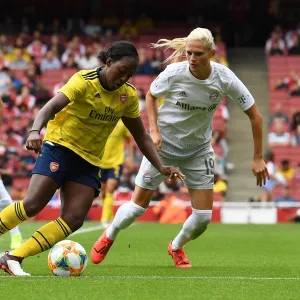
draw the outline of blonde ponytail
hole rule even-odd
[[[165,62],[167,62],[173,59],[175,59],[181,56],[185,55],[185,51],[186,45],[188,41],[203,41],[205,47],[209,50],[215,49],[214,39],[209,29],[199,27],[190,32],[190,33],[187,37],[181,38],[176,38],[172,40],[164,39],[160,39],[157,43],[153,43],[150,45],[154,48],[161,48],[163,47],[167,49],[174,49],[174,51],[170,56],[166,58]]]

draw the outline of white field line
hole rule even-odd
[[[180,280],[186,279],[211,280],[240,280],[263,281],[275,281],[273,280],[282,281],[299,281],[300,277],[261,277],[227,276],[158,276],[154,275],[150,276],[141,276],[135,275],[131,276],[131,275],[126,276],[108,275],[107,276],[103,275],[104,276],[86,276],[76,277],[78,280],[98,278],[99,279],[130,279],[153,280],[154,279],[165,280],[175,279]],[[59,278],[55,276],[29,276],[28,279],[33,278],[31,279],[38,278]],[[5,275],[1,275],[0,278],[18,278],[11,276]]]

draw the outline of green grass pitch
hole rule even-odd
[[[24,270],[32,274],[30,278],[10,277],[0,272],[0,299],[29,299],[64,299],[86,299],[90,300],[119,299],[173,299],[221,299],[285,299],[300,299],[300,249],[299,226],[295,224],[269,225],[235,225],[211,224],[205,234],[196,241],[190,242],[186,247],[187,254],[193,265],[192,269],[176,269],[171,259],[167,253],[168,242],[173,238],[181,227],[180,225],[163,225],[151,223],[143,223],[134,225],[120,233],[118,238],[104,262],[99,265],[93,265],[90,261],[83,277],[75,278],[59,278],[51,275],[47,265],[47,253],[25,260],[23,264]],[[100,224],[87,222],[82,229],[90,229],[84,233],[80,233],[69,238],[82,244],[89,254],[91,246],[101,233],[100,229],[94,230]],[[42,223],[28,222],[21,226],[22,234],[28,238]],[[0,238],[0,251],[3,252],[9,245],[9,233]]]

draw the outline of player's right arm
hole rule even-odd
[[[37,154],[40,150],[42,145],[42,141],[40,136],[40,132],[41,130],[46,124],[50,119],[53,116],[60,111],[67,105],[71,102],[70,101],[69,98],[62,93],[60,93],[56,95],[49,101],[46,104],[38,113],[35,119],[31,131],[30,129],[30,133],[26,142],[26,147],[28,150],[32,150],[36,152]]]
[[[34,150],[37,154],[40,150],[42,145],[42,141],[40,137],[40,133],[41,129],[45,126],[52,116],[59,112],[71,102],[75,101],[78,96],[85,93],[85,81],[81,77],[79,73],[75,73],[70,79],[66,85],[61,88],[59,93],[55,95],[52,99],[48,101],[44,107],[39,111],[35,119],[31,130],[26,143],[26,148],[29,150]]]
[[[159,74],[159,75],[152,83],[149,90],[146,95],[146,106],[149,123],[150,128],[150,132],[152,139],[158,150],[162,150],[162,139],[157,122],[158,118],[158,97],[165,97],[168,92],[170,88],[171,82],[171,77],[169,69],[168,68]]]
[[[158,150],[162,150],[162,137],[161,137],[157,122],[158,114],[158,104],[157,106],[158,99],[152,95],[150,89],[146,95],[146,106],[149,123],[150,129],[150,134],[152,138],[153,142]]]

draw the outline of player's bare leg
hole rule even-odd
[[[91,260],[96,264],[97,264],[103,261],[112,245],[118,234],[121,230],[126,228],[132,224],[136,219],[144,213],[148,206],[152,197],[154,191],[142,188],[136,185],[134,193],[132,200],[124,204],[119,208],[113,221],[111,225],[106,229],[98,240],[94,245],[91,251]]]
[[[191,264],[189,261],[183,248],[188,241],[196,239],[206,230],[209,223],[211,219],[212,214],[213,198],[213,189],[203,190],[197,190],[189,189],[192,205],[192,213],[183,225],[182,229],[172,242],[171,240],[168,248],[168,252],[173,259],[175,266],[179,268],[190,268]]]

